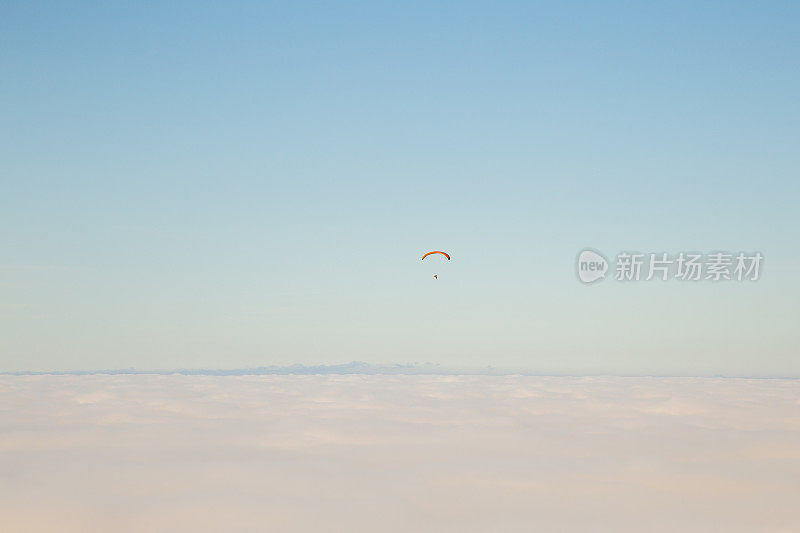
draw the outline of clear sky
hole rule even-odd
[[[161,3],[1,2],[0,7],[0,370],[205,367],[220,368],[296,363],[420,361],[452,366],[518,367],[546,372],[800,375],[798,312],[800,244],[800,48],[798,3],[439,3]],[[750,283],[603,283],[584,287],[575,278],[575,256],[587,245],[604,252],[760,251],[766,256],[761,280]],[[446,249],[454,259],[439,266],[419,262],[420,255],[432,249]]]

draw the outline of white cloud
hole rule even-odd
[[[151,375],[0,376],[0,531],[533,531],[791,531],[800,530],[800,409],[799,381],[685,378],[581,378],[510,376],[320,375],[211,376]]]

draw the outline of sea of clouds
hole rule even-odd
[[[0,375],[0,531],[433,531],[440,532],[503,531],[800,531],[800,381],[715,378],[653,378],[415,375],[234,375]]]

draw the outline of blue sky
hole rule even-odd
[[[245,3],[6,3],[0,10],[0,370],[205,367],[218,368],[297,363],[428,361],[455,367],[495,365],[552,372],[798,375],[797,267],[800,83],[797,3],[672,3],[665,5],[534,3],[296,3],[254,5]],[[612,283],[584,287],[575,279],[574,256],[587,245],[612,255],[620,251],[761,251],[766,258],[762,280],[749,284]],[[417,259],[429,249],[446,249],[454,257],[436,273]]]

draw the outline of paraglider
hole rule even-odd
[[[431,255],[436,254],[440,254],[445,257],[448,261],[451,259],[449,254],[445,252],[441,251],[431,251],[426,253],[422,256],[421,260],[425,260],[425,258]],[[434,279],[438,279],[438,274],[434,274]]]

